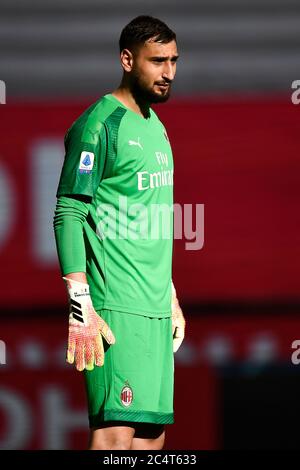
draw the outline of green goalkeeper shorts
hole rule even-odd
[[[89,424],[91,428],[99,426],[104,422],[111,421],[141,422],[145,423],[170,424],[174,422],[173,413],[174,363],[172,339],[172,323],[171,318],[153,318],[111,310],[103,309],[99,313],[110,327],[116,337],[116,344],[109,346],[105,343],[105,358],[103,367],[95,366],[92,371],[85,370],[84,373],[89,415]]]

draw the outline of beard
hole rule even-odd
[[[166,102],[169,99],[171,91],[171,83],[170,83],[167,91],[163,94],[156,93],[153,89],[143,83],[143,82],[137,74],[133,74],[131,82],[131,91],[134,97],[137,102],[143,102],[151,104],[162,103]]]

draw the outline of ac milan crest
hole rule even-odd
[[[126,407],[130,406],[132,404],[133,398],[133,392],[128,382],[126,382],[124,387],[122,389],[120,397],[121,399],[122,404]]]

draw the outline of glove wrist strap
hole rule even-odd
[[[78,298],[91,295],[90,294],[89,285],[86,283],[79,282],[69,278],[63,277],[63,278],[66,283],[67,288],[71,298]]]

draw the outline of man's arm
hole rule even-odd
[[[73,197],[62,196],[58,197],[54,220],[54,227],[57,249],[61,270],[68,292],[70,309],[69,314],[69,331],[67,355],[67,361],[71,364],[75,363],[77,369],[81,371],[85,369],[92,370],[94,365],[102,366],[104,362],[104,352],[102,335],[109,345],[116,341],[109,327],[94,309],[90,295],[86,274],[86,256],[83,235],[83,225],[89,211],[89,200],[85,201],[82,197],[71,196]]]
[[[54,218],[54,228],[57,251],[62,275],[68,275],[71,273],[85,273],[86,269],[86,257],[84,240],[83,235],[83,225],[89,212],[90,204],[90,198],[79,196],[59,196],[57,202]]]
[[[173,338],[173,348],[174,354],[178,350],[182,343],[185,335],[185,327],[186,323],[178,300],[175,287],[172,280],[172,316]]]

